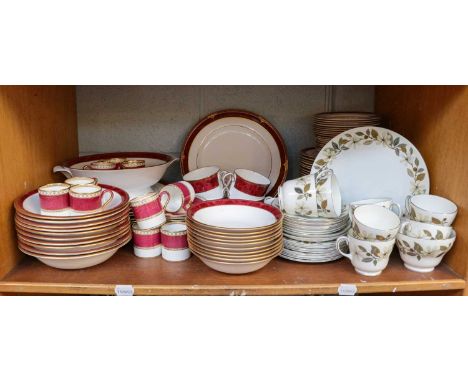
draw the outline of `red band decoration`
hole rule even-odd
[[[61,210],[69,207],[70,203],[69,199],[69,195],[67,192],[66,194],[58,195],[39,195],[41,209],[46,210]]]
[[[101,207],[102,194],[100,195],[95,197],[89,198],[78,198],[71,195],[70,198],[70,205],[73,210],[80,211],[90,211],[98,209]]]
[[[151,217],[160,213],[163,209],[161,205],[161,202],[159,196],[157,199],[145,204],[140,206],[132,207],[134,214],[135,218],[138,219],[143,219]]]
[[[264,196],[268,187],[268,185],[263,185],[251,182],[237,175],[236,178],[235,184],[235,188],[240,191],[252,196],[259,197]]]
[[[216,172],[208,177],[201,179],[193,181],[188,182],[193,186],[195,193],[200,193],[209,191],[214,189],[218,187],[219,185],[218,173]]]
[[[183,249],[188,248],[187,236],[186,234],[182,235],[174,236],[166,235],[162,232],[162,242],[163,246],[169,249]]]
[[[134,245],[138,247],[145,248],[149,248],[154,247],[161,244],[161,233],[159,232],[149,235],[144,235],[138,234],[134,232],[133,237]]]

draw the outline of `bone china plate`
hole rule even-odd
[[[366,126],[348,130],[332,139],[325,145],[317,156],[311,170],[311,175],[326,169],[332,169],[339,182],[343,204],[348,204],[354,201],[379,197],[390,197],[401,206],[405,205],[406,195],[429,194],[429,175],[427,167],[419,151],[407,139],[395,132],[384,128],[372,126]]]
[[[270,123],[260,116],[246,111],[227,110],[214,113],[204,118],[191,130],[186,139],[181,152],[181,170],[183,175],[198,168],[210,166],[217,166],[224,170],[233,171],[237,169],[247,169],[255,171],[269,178],[271,183],[266,194],[273,196],[286,177],[288,164],[285,144],[280,134]]]

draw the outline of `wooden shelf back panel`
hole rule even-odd
[[[455,271],[466,277],[468,273],[467,261],[468,245],[468,218],[467,214],[468,200],[468,86],[376,86],[376,111],[387,116],[391,122],[390,128],[400,133],[414,143],[423,156],[428,167],[430,176],[431,193],[449,198],[458,205],[459,211],[454,226],[457,232],[457,239],[453,249],[444,259]]]
[[[34,259],[27,257],[0,282],[0,292],[25,293],[114,294],[115,284],[133,285],[136,294],[149,295],[297,295],[324,294],[337,294],[340,284],[356,284],[359,293],[393,293],[409,291],[427,291],[464,289],[465,282],[446,265],[440,266],[433,272],[427,274],[411,272],[404,267],[397,253],[393,253],[388,267],[379,277],[368,277],[357,274],[347,259],[321,264],[302,264],[278,258],[259,271],[244,275],[230,275],[217,272],[209,268],[193,255],[189,260],[179,263],[167,262],[161,258],[143,259],[134,256],[132,246],[127,246],[105,263],[87,269],[70,271],[51,268]]]
[[[0,277],[7,273],[22,258],[17,248],[13,220],[13,202],[15,198],[43,184],[63,178],[53,175],[52,170],[53,166],[65,160],[78,154],[78,143],[76,119],[75,90],[74,86],[0,86],[0,185],[1,189],[0,210]]]

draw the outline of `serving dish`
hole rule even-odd
[[[274,196],[278,188],[284,181],[287,175],[288,164],[286,146],[279,132],[264,118],[251,112],[236,110],[225,110],[210,114],[198,122],[186,137],[181,153],[181,171],[183,175],[189,172],[203,167],[216,166],[223,170],[232,171],[236,169],[248,169],[259,173],[268,178],[271,182],[267,190],[267,195]]]
[[[83,156],[71,159],[58,166],[53,167],[53,172],[60,172],[64,174],[66,178],[75,177],[84,177],[97,178],[99,182],[122,188],[128,193],[131,198],[145,194],[152,191],[151,187],[158,183],[170,165],[179,159],[167,154],[147,152],[114,152],[112,153],[107,153]],[[145,160],[145,168],[118,169],[114,170],[104,170],[82,169],[86,166],[93,162],[101,160],[108,160],[115,158],[125,158],[135,160]]]
[[[312,174],[328,169],[333,170],[339,181],[343,204],[348,204],[355,201],[379,197],[389,197],[400,205],[404,205],[407,195],[425,194],[429,193],[429,175],[427,167],[421,155],[411,142],[396,132],[378,126],[369,126],[354,128],[342,133],[334,138],[325,145],[317,156],[311,170]]]

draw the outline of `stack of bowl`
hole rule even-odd
[[[16,211],[15,222],[20,250],[29,255],[52,267],[63,269],[81,269],[102,263],[116,253],[118,249],[130,241],[131,235],[129,212],[129,196],[125,191],[116,187],[101,184],[100,187],[113,191],[113,199],[104,209],[97,212],[79,215],[71,211],[67,216],[50,216],[41,214],[38,190],[32,191],[14,201],[14,206]]]
[[[455,230],[451,226],[457,214],[457,206],[449,200],[435,195],[424,195],[426,194],[408,197],[406,206],[409,219],[404,219],[401,225],[397,238],[397,245],[402,259],[406,268],[418,272],[431,272],[442,260],[444,256],[452,247],[456,238]]]
[[[317,155],[320,151],[320,149],[318,148],[313,147],[309,148],[306,148],[302,150],[301,149],[300,157],[300,161],[299,165],[300,171],[300,176],[305,176],[310,174],[312,166]]]
[[[192,206],[187,213],[187,229],[189,248],[200,260],[213,269],[224,273],[239,274],[253,272],[267,265],[272,259],[281,254],[283,248],[282,227],[282,212],[277,208],[260,202],[235,199],[222,199],[211,201],[205,201]]]

